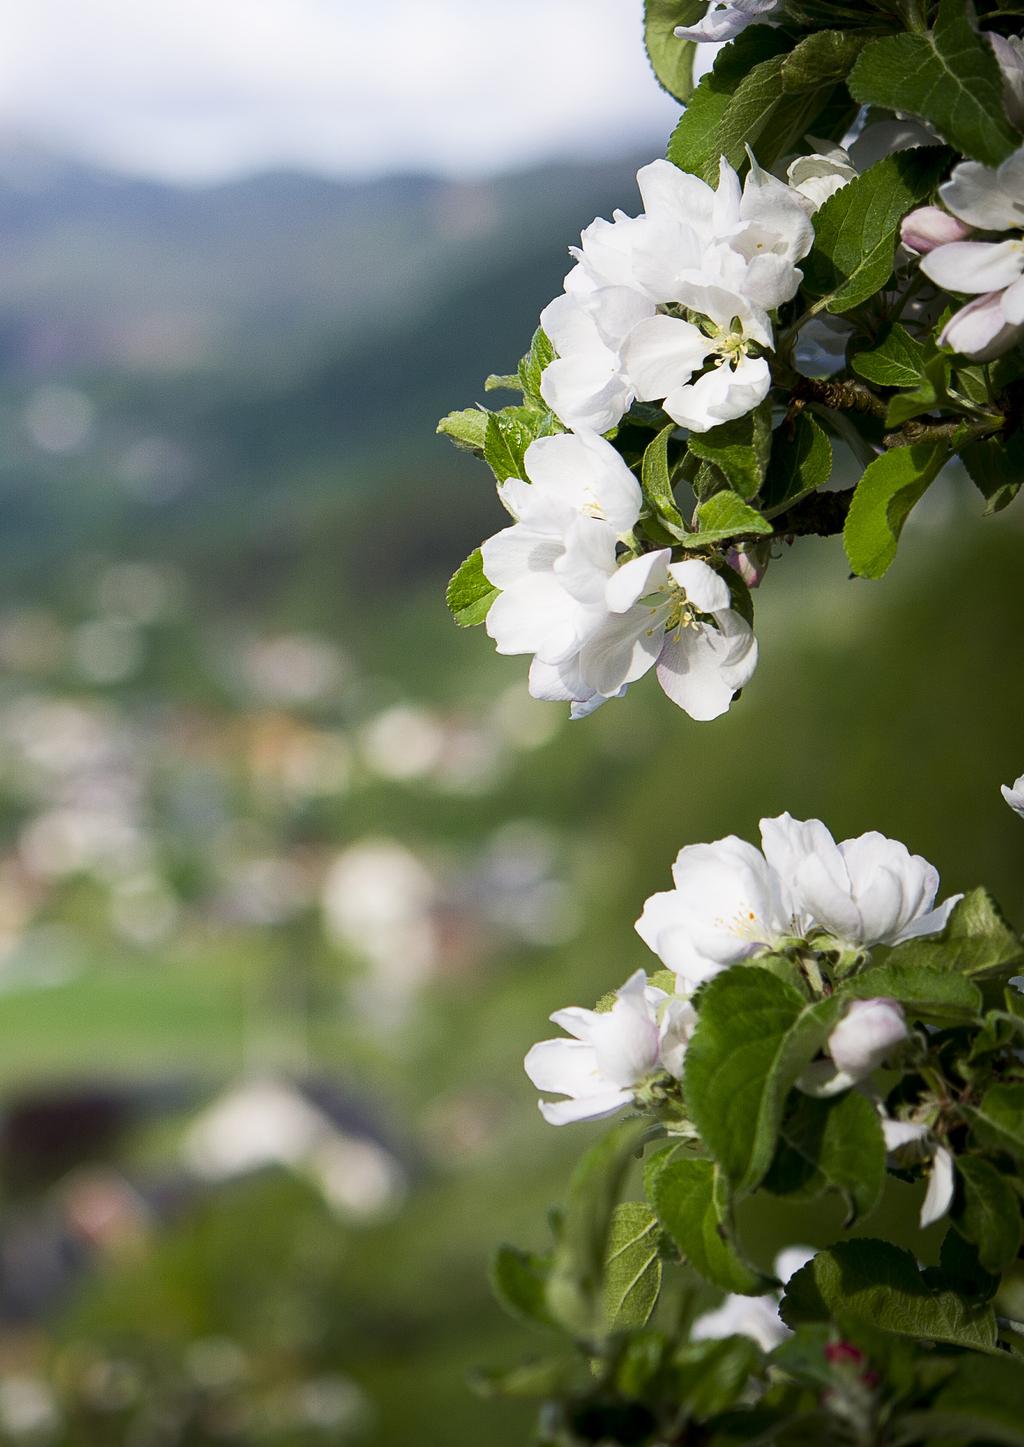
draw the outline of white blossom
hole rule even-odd
[[[546,1121],[555,1125],[606,1117],[632,1102],[637,1088],[662,1070],[679,1079],[686,1047],[697,1019],[690,1002],[671,996],[647,983],[646,974],[640,969],[617,992],[613,1005],[605,1012],[569,1006],[549,1017],[572,1037],[539,1042],[530,1049],[523,1064],[530,1079],[539,1090],[568,1097],[559,1102],[539,1101],[539,1107]]]
[[[1004,104],[1010,120],[1019,129],[1024,128],[1024,36],[1006,37],[990,32],[987,37],[994,51],[1002,74]]]
[[[844,1091],[872,1074],[907,1036],[908,1032],[902,1006],[896,1001],[885,997],[852,1001],[828,1038],[826,1047],[830,1060],[812,1064],[798,1083],[800,1087],[817,1096],[830,1096]]]
[[[1024,818],[1024,773],[1014,781],[1012,786],[1001,785],[1001,793],[1008,806]]]
[[[711,0],[706,15],[696,25],[676,27],[674,33],[678,38],[699,43],[722,42],[733,39],[750,25],[779,11],[782,0]]]
[[[839,190],[857,177],[858,171],[849,154],[842,146],[808,137],[817,148],[815,152],[798,157],[787,167],[787,177],[790,187],[806,199],[815,211]]]
[[[926,1124],[888,1118],[880,1106],[881,1122],[885,1146],[892,1164],[906,1166],[922,1160],[929,1160],[928,1183],[919,1218],[922,1229],[934,1224],[948,1212],[953,1200],[955,1185],[954,1161],[950,1150],[935,1140]]]
[[[682,989],[692,989],[729,966],[781,943],[795,932],[791,909],[780,879],[757,848],[733,835],[709,844],[690,845],[681,849],[672,867],[674,889],[650,896],[635,927],[643,940],[676,975]]]
[[[691,1340],[718,1340],[734,1335],[749,1336],[767,1353],[791,1336],[791,1331],[782,1320],[779,1311],[781,1292],[771,1292],[757,1297],[728,1294],[717,1308],[699,1315],[694,1321],[690,1333]],[[774,1275],[785,1284],[815,1255],[813,1249],[804,1245],[784,1248],[776,1257],[773,1267]]]
[[[940,878],[933,865],[920,856],[910,854],[905,845],[873,831],[837,844],[821,820],[798,821],[787,814],[760,822],[765,857],[783,881],[796,911],[811,919],[816,926],[848,945],[867,948],[879,944],[895,944],[913,936],[930,934],[941,930],[959,896],[933,908]]]
[[[923,273],[945,290],[977,297],[952,316],[940,336],[940,343],[976,360],[989,360],[1014,346],[1024,330],[1024,145],[994,169],[972,160],[956,165],[950,179],[939,188],[939,196],[949,212],[967,226],[988,232],[1005,233],[1000,240],[956,240],[934,247],[920,260]]]
[[[606,431],[619,421],[634,399],[663,401],[669,416],[692,430],[704,431],[755,408],[770,388],[770,369],[760,350],[770,350],[774,340],[770,312],[795,295],[803,276],[796,264],[809,252],[814,237],[806,198],[761,169],[751,154],[749,172],[742,188],[735,170],[722,158],[717,189],[664,160],[644,166],[636,175],[645,210],[635,218],[616,211],[611,222],[598,218],[584,231],[562,294],[541,313],[541,323],[558,354],[541,375],[541,392],[550,407],[570,428]]]
[[[650,896],[636,925],[639,935],[689,989],[734,963],[822,931],[845,945],[858,948],[897,943],[914,936],[940,931],[959,895],[933,909],[939,880],[934,867],[899,843],[874,832],[838,844],[819,820],[798,821],[785,814],[761,821],[762,851],[733,835],[710,844],[687,845],[679,852],[672,869],[674,889]]]

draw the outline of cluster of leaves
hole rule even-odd
[[[903,217],[935,198],[937,186],[963,156],[995,166],[1023,142],[1004,108],[1002,76],[985,32],[1019,32],[1024,5],[981,5],[979,17],[969,0],[877,0],[859,6],[788,2],[772,24],[754,24],[721,51],[711,72],[692,85],[692,44],[675,38],[674,27],[701,17],[705,0],[646,0],[645,39],[659,83],[686,106],[668,145],[668,158],[683,169],[713,181],[723,154],[742,174],[749,145],[766,168],[823,140],[837,142],[857,119],[900,113],[923,121],[943,143],[899,152],[877,162],[827,200],[814,217],[815,246],[803,264],[804,285],[779,316],[771,395],[755,413],[702,434],[683,435],[659,407],[637,403],[609,437],[643,481],[647,510],[637,530],[638,541],[726,566],[732,548],[761,544],[766,556],[774,543],[802,534],[843,533],[851,570],[862,577],[879,578],[893,562],[905,519],[949,461],[959,455],[992,513],[1014,499],[1024,468],[1024,361],[1019,348],[992,365],[972,364],[935,343],[947,312],[898,243]],[[477,408],[451,413],[438,430],[486,459],[498,480],[523,473],[523,455],[531,440],[562,428],[539,394],[540,375],[552,356],[550,342],[539,332],[514,376],[488,378],[487,388],[513,386],[522,392],[522,403],[493,411]],[[828,379],[797,370],[794,353],[806,324],[816,318],[838,319],[849,333],[844,367]],[[453,578],[447,599],[457,623],[483,622],[494,595],[475,553]],[[863,470],[855,490],[831,491],[833,440],[848,449]],[[741,584],[727,574],[742,611],[751,612]]]
[[[553,1218],[554,1244],[542,1257],[503,1247],[495,1260],[494,1281],[499,1298],[512,1313],[568,1341],[564,1350],[507,1373],[481,1376],[482,1390],[543,1397],[541,1441],[566,1447],[587,1443],[737,1442],[907,1444],[937,1440],[1024,1444],[1019,1405],[1024,1396],[1024,1266],[1019,1262],[1024,1134],[1024,1000],[1010,980],[1024,965],[1024,947],[983,889],[960,901],[940,935],[857,956],[803,946],[729,968],[697,993],[698,1023],[687,1052],[681,1102],[663,1104],[616,1127],[584,1157],[571,1182],[566,1208]],[[691,1342],[688,1329],[712,1289],[751,1298],[781,1289],[766,1266],[749,1260],[742,1222],[757,1221],[764,1202],[824,1202],[830,1195],[844,1206],[836,1238],[788,1282],[779,1313],[794,1333],[768,1354],[746,1335]],[[937,1263],[921,1270],[912,1251],[873,1235],[888,1177],[880,1111],[928,1123],[933,1137],[955,1156],[956,1188]],[[859,1090],[819,1099],[797,1086],[850,1001],[881,995],[900,1001],[913,1028],[893,1068],[877,1074],[875,1100]],[[641,1154],[644,1198],[623,1200]]]

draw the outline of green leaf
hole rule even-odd
[[[783,60],[782,70],[783,90],[788,93],[796,93],[836,84],[846,79],[863,46],[865,40],[854,31],[824,30],[805,37]]]
[[[685,1057],[684,1092],[690,1114],[703,1140],[737,1190],[750,1190],[760,1182],[772,1162],[788,1091],[823,1045],[843,1006],[838,998],[809,1004],[800,992],[769,971],[750,966],[733,968],[715,977],[703,989],[698,1000],[698,1023]]]
[[[922,967],[958,972],[976,979],[1011,975],[1024,960],[1024,946],[1005,921],[995,901],[984,888],[976,888],[965,895],[953,909],[943,930],[937,935],[910,940],[892,950],[886,963],[912,968]]]
[[[773,1284],[744,1261],[727,1237],[724,1220],[726,1216],[724,1191],[719,1172],[711,1161],[692,1158],[672,1160],[654,1176],[652,1198],[659,1221],[699,1275],[730,1292],[749,1295],[763,1294]]]
[[[687,1408],[688,1415],[699,1421],[726,1411],[737,1403],[761,1361],[761,1353],[756,1343],[746,1336],[731,1336],[715,1340],[685,1343],[676,1350],[672,1361],[671,1378],[674,1398]]]
[[[677,428],[673,422],[660,430],[644,451],[642,465],[641,487],[645,499],[655,514],[667,524],[673,532],[685,532],[684,520],[676,504],[671,484],[668,457],[668,442]]]
[[[985,516],[999,512],[1014,499],[1024,480],[1024,431],[1017,431],[1007,438],[993,437],[974,442],[962,448],[960,454],[969,475],[986,501]]]
[[[517,1398],[546,1399],[567,1395],[577,1386],[580,1373],[578,1356],[556,1357],[526,1362],[511,1368],[501,1369],[476,1368],[469,1374],[469,1386],[475,1394],[485,1399],[512,1397]]]
[[[764,478],[772,445],[771,404],[766,401],[753,411],[742,417],[715,427],[704,433],[690,433],[687,449],[697,457],[715,465],[720,471],[731,489],[741,498],[748,501],[757,494]]]
[[[798,1094],[781,1125],[781,1144],[763,1185],[774,1194],[805,1199],[815,1197],[831,1187],[841,1193],[849,1206],[847,1226],[871,1212],[880,1200],[885,1177],[885,1147],[878,1114],[868,1099],[854,1090],[836,1098],[820,1100]]]
[[[885,421],[888,427],[899,427],[906,421],[939,408],[947,397],[951,370],[950,358],[944,353],[936,353],[925,362],[923,375],[918,386],[909,391],[900,392],[889,400]]]
[[[767,62],[773,76],[776,100],[782,97],[780,52],[787,51],[792,41],[779,30],[765,25],[752,25],[718,53],[712,71],[704,76],[694,91],[668,145],[668,159],[686,171],[714,179],[717,175],[720,157],[723,152],[719,132],[726,114],[733,102],[734,94],[747,78],[754,76]]]
[[[656,79],[663,89],[682,103],[688,101],[694,89],[693,74],[693,62],[696,46],[694,42],[681,40],[674,35],[675,26],[691,25],[702,17],[706,9],[705,0],[644,0],[644,35],[647,54]]]
[[[535,406],[542,411],[547,410],[547,406],[540,394],[540,383],[543,372],[555,357],[554,348],[542,328],[538,328],[533,335],[530,349],[518,364],[517,378],[526,402]]]
[[[926,1410],[899,1416],[902,1442],[916,1442],[937,1439],[943,1442],[983,1443],[998,1447],[1024,1447],[1024,1422],[1020,1406],[1024,1399],[1024,1365],[1005,1353],[995,1357],[965,1357],[956,1364],[953,1373]]]
[[[523,409],[508,408],[498,413],[488,414],[484,446],[484,456],[499,483],[511,477],[526,479],[524,459],[526,449],[537,435],[530,426],[519,414]]]
[[[762,492],[762,502],[766,516],[773,517],[787,510],[801,499],[825,484],[830,479],[832,468],[832,447],[827,435],[814,419],[805,412],[800,412],[791,425],[785,421],[773,432],[771,451]]]
[[[478,548],[464,561],[448,583],[446,591],[446,603],[457,625],[462,627],[473,626],[484,621],[493,601],[498,595],[499,590],[492,585],[483,573],[482,551]]]
[[[868,43],[849,77],[849,91],[860,104],[881,106],[921,117],[948,143],[966,155],[994,167],[1012,152],[1020,139],[1004,113],[1002,76],[990,44],[976,31],[972,5],[964,0],[941,0],[933,31],[891,36]]]
[[[572,1174],[561,1234],[554,1251],[545,1300],[551,1316],[568,1331],[587,1338],[600,1335],[604,1328],[603,1277],[612,1218],[625,1175],[646,1134],[647,1122],[633,1120],[620,1124],[586,1153]]]
[[[865,578],[881,578],[895,557],[902,528],[909,513],[936,477],[951,454],[945,445],[934,443],[894,448],[878,457],[866,467],[854,494],[844,528],[844,545],[847,557],[854,572]]]
[[[844,998],[871,999],[882,997],[893,998],[905,1006],[912,1017],[931,1023],[943,1025],[974,1023],[980,1016],[983,1002],[980,990],[967,978],[953,971],[903,961],[898,948],[885,963],[870,967],[843,984],[840,993]]]
[[[772,534],[772,526],[760,513],[741,500],[735,492],[727,490],[715,494],[699,505],[698,512],[699,530],[679,538],[680,546],[686,549],[703,547],[739,536]]]
[[[1024,1084],[998,1084],[990,1087],[978,1107],[966,1109],[971,1125],[972,1134],[979,1144],[993,1150],[1004,1152],[1024,1163]]]
[[[1021,1242],[1020,1206],[1013,1188],[1008,1179],[989,1161],[979,1156],[964,1155],[957,1158],[956,1167],[962,1188],[957,1198],[951,1217],[953,1224],[963,1237],[977,1247],[979,1260],[984,1269],[998,1275],[1016,1258]]]
[[[449,438],[458,446],[482,455],[486,436],[488,418],[490,414],[482,408],[471,408],[450,413],[437,424],[436,432]]]
[[[556,1325],[546,1305],[546,1290],[551,1258],[538,1256],[504,1244],[496,1252],[491,1269],[491,1284],[497,1299],[511,1315],[531,1323],[552,1327]]]
[[[655,1215],[645,1202],[624,1202],[615,1207],[608,1237],[603,1288],[605,1319],[609,1331],[644,1327],[649,1319],[657,1302],[661,1286],[662,1267],[658,1252],[660,1229]]]
[[[803,265],[806,290],[832,313],[842,313],[875,295],[887,282],[892,272],[899,227],[904,216],[928,195],[948,169],[954,157],[945,148],[925,147],[896,153],[881,160],[830,197],[814,216],[815,246]]]
[[[851,357],[850,363],[852,370],[865,379],[878,385],[896,387],[912,387],[917,385],[923,376],[925,362],[929,354],[925,346],[897,322],[887,327],[875,344],[868,349],[857,351]]]
[[[916,1266],[912,1253],[882,1240],[860,1239],[840,1243],[822,1252],[790,1279],[779,1314],[790,1327],[805,1322],[836,1320],[841,1325],[847,1321],[898,1335],[994,1352],[997,1328],[991,1307],[971,1305],[951,1291],[933,1291]]]

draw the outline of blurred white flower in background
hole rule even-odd
[[[1024,773],[1014,781],[1013,786],[1001,785],[1001,795],[1012,810],[1024,818]]]

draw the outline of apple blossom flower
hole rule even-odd
[[[895,1046],[907,1038],[907,1029],[903,1009],[897,1001],[883,997],[853,1001],[828,1038],[827,1049],[835,1065],[852,1083],[864,1078],[878,1067]]]
[[[905,1166],[923,1160],[929,1161],[928,1184],[920,1214],[919,1223],[922,1229],[934,1224],[948,1212],[953,1200],[955,1185],[954,1161],[950,1151],[934,1139],[926,1124],[890,1118],[880,1105],[881,1123],[885,1145],[892,1165]]]
[[[751,167],[742,188],[735,170],[722,157],[717,190],[666,161],[654,161],[636,175],[645,211],[635,218],[616,211],[612,223],[599,219],[584,230],[562,293],[541,313],[541,323],[558,354],[541,375],[541,394],[568,428],[604,431],[617,424],[634,399],[660,401],[679,424],[701,432],[757,407],[770,387],[770,369],[758,349],[770,349],[774,339],[769,313],[795,295],[803,276],[796,264],[811,249],[813,234],[807,199],[761,169],[751,154]],[[691,319],[667,314],[664,309],[685,308]]]
[[[672,867],[674,888],[648,897],[635,927],[641,938],[676,976],[681,988],[688,991],[733,965],[803,932],[802,922],[795,920],[781,880],[756,847],[732,835],[713,843],[683,846]]]
[[[702,43],[727,41],[733,39],[750,25],[777,12],[782,0],[711,0],[706,14],[696,25],[676,27],[674,33],[677,38]]]
[[[787,167],[787,179],[791,188],[806,199],[814,211],[857,176],[858,172],[848,153],[842,146],[808,137],[818,149],[813,153],[797,157]]]
[[[615,1001],[607,1012],[573,1007],[554,1012],[550,1019],[572,1037],[539,1042],[530,1049],[523,1064],[530,1079],[539,1090],[568,1097],[560,1102],[539,1101],[540,1112],[550,1124],[558,1125],[607,1117],[633,1102],[637,1089],[662,1071],[680,1079],[686,1046],[696,1024],[696,1015],[691,1004],[648,984],[645,972],[639,969],[616,993]]]
[[[1024,201],[1024,145],[994,169],[972,160],[956,165],[949,180],[939,188],[939,196],[949,212],[970,227],[989,232],[1008,233],[1002,240],[956,240],[933,247],[921,260],[921,270],[943,290],[976,297],[949,320],[940,337],[940,342],[975,360],[990,360],[1012,347],[1024,332]]]
[[[826,1049],[830,1059],[814,1062],[797,1083],[807,1093],[822,1097],[838,1094],[870,1076],[908,1035],[903,1009],[897,1001],[885,997],[852,1001],[843,1016],[827,1038]]]
[[[764,1352],[769,1352],[786,1340],[792,1333],[779,1314],[781,1293],[777,1291],[754,1297],[728,1294],[718,1307],[695,1318],[690,1333],[691,1341],[718,1340],[734,1335],[749,1336]],[[773,1266],[774,1275],[785,1284],[815,1255],[814,1249],[803,1246],[785,1247],[776,1257]]]
[[[939,878],[934,866],[920,856],[910,854],[905,845],[873,831],[837,844],[821,820],[798,821],[787,814],[760,821],[764,857],[784,882],[796,911],[813,921],[814,925],[847,945],[869,948],[878,944],[894,945],[913,936],[932,934],[942,929],[959,895],[934,908]]]
[[[484,576],[501,591],[489,610],[486,627],[501,653],[534,653],[542,663],[558,663],[572,656],[594,622],[592,609],[562,585],[555,564],[573,559],[578,551],[600,549],[613,569],[617,536],[630,530],[640,513],[641,488],[617,452],[599,436],[563,434],[534,441],[527,450],[524,467],[532,481],[510,478],[499,487],[500,496],[516,522],[482,543]]]
[[[1001,793],[1007,804],[1018,814],[1024,817],[1024,773],[1014,781],[1012,786],[1001,785]]]

